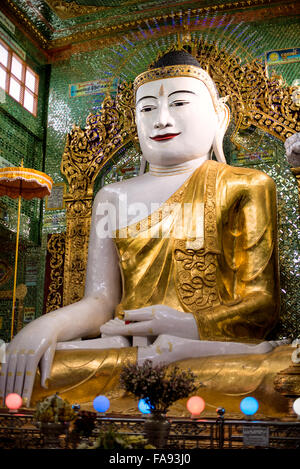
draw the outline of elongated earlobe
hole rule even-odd
[[[226,163],[226,159],[223,150],[223,142],[224,136],[229,124],[230,120],[230,111],[228,106],[227,106],[224,102],[222,106],[222,110],[219,114],[219,127],[216,133],[213,143],[213,150],[218,162]]]

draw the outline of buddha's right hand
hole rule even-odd
[[[46,387],[46,381],[50,374],[51,367],[53,360],[57,339],[57,327],[56,322],[46,317],[42,317],[29,324],[19,332],[8,346],[6,352],[5,363],[2,363],[0,377],[0,405],[2,398],[4,401],[7,394],[14,392],[22,396],[24,404],[29,406],[35,378],[37,368],[40,363],[41,369],[41,382],[42,386]]]

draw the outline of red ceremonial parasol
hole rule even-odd
[[[18,255],[20,225],[21,207],[21,199],[31,200],[33,198],[43,198],[50,195],[53,182],[49,176],[42,172],[32,169],[23,167],[23,160],[21,163],[21,167],[12,167],[0,168],[0,196],[7,196],[14,199],[18,198],[18,216],[16,241],[15,264],[14,276],[13,299],[11,329],[11,339],[13,338],[14,318],[15,310],[16,290]]]

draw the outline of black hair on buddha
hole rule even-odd
[[[190,65],[195,66],[200,68],[200,65],[196,58],[185,50],[175,50],[166,53],[151,65],[151,69],[155,68],[159,68],[168,66],[177,65]]]

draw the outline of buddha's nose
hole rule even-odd
[[[167,106],[161,106],[159,110],[156,122],[154,123],[154,127],[157,129],[163,129],[167,127],[172,127],[173,125],[173,120],[170,114]]]

